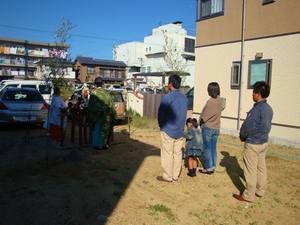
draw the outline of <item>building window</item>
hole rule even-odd
[[[147,68],[147,72],[150,73],[151,71],[151,66],[148,66]]]
[[[94,74],[94,67],[87,67],[87,74]]]
[[[224,15],[224,1],[226,0],[197,0],[197,21],[200,20],[202,20],[214,17]]]
[[[104,77],[110,77],[110,70],[108,69],[107,68],[104,72]]]
[[[146,67],[142,67],[142,73],[145,73],[146,71]]]
[[[276,1],[274,0],[263,0],[263,5],[266,4],[271,3]]]
[[[110,75],[111,78],[115,78],[115,70],[111,70]]]
[[[185,44],[184,51],[187,52],[191,53],[195,53],[195,41],[194,39],[186,38],[185,39]]]
[[[238,89],[240,86],[240,62],[233,62],[231,70],[231,88],[234,89]]]
[[[268,60],[257,60],[249,61],[248,76],[248,89],[252,89],[255,82],[259,81],[263,81],[269,84],[270,85],[271,76],[272,60],[270,59],[266,59]]]

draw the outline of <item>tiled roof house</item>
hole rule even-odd
[[[94,59],[90,57],[77,57],[74,62],[74,66],[73,67],[76,72],[76,78],[80,80],[82,82],[93,82],[96,75],[97,77],[98,75],[102,77],[104,83],[110,83],[121,82],[125,80],[126,69],[126,65],[124,62],[120,61],[106,60],[98,59]]]

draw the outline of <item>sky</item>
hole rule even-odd
[[[196,0],[130,0],[126,1],[120,0],[88,0],[84,1],[58,0],[17,0],[13,1],[1,1],[0,28],[0,37],[19,39],[38,42],[54,43],[54,38],[53,31],[61,27],[61,18],[69,19],[72,24],[76,25],[69,33],[72,37],[65,43],[71,45],[71,49],[68,52],[73,60],[79,55],[96,59],[100,59],[113,60],[113,46],[134,41],[143,42],[144,38],[152,33],[152,29],[156,28],[164,24],[168,24],[178,21],[182,21],[182,27],[187,30],[189,35],[196,36]]]

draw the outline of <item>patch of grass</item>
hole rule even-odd
[[[142,117],[138,114],[135,113],[134,115],[130,116],[131,120],[131,124],[136,127],[143,128],[148,128],[156,130],[159,130],[158,122],[157,119],[152,118],[148,117]]]
[[[219,195],[217,194],[212,195],[216,198],[219,198]]]
[[[142,181],[144,184],[148,184],[150,182],[145,180],[144,180]]]
[[[286,205],[290,207],[295,209],[299,209],[299,207],[298,206],[291,203],[286,203]]]
[[[251,217],[250,213],[246,213],[245,218],[247,219],[251,218]]]
[[[114,191],[112,195],[120,198],[121,197],[125,197],[125,194],[127,193],[123,192],[115,191],[115,193]]]
[[[227,173],[227,170],[225,168],[224,171],[216,171],[216,173],[218,173],[222,174]]]
[[[59,88],[61,88],[61,96],[64,101],[67,101],[71,96],[74,92],[74,89],[68,88],[70,87],[63,86]]]
[[[148,214],[154,216],[154,220],[158,221],[160,219],[159,215],[162,213],[165,218],[166,218],[167,222],[172,223],[178,222],[180,221],[177,217],[177,216],[172,213],[170,208],[167,207],[161,204],[158,204],[154,205],[149,205],[149,209],[152,211]]]
[[[275,197],[273,198],[276,202],[281,203],[283,202],[278,198]]]

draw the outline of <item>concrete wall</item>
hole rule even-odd
[[[128,92],[127,95],[127,110],[131,109],[130,108],[141,115],[142,117],[143,115],[143,95],[139,93],[132,92]]]
[[[246,1],[245,18],[245,39],[243,56],[242,81],[241,89],[232,89],[230,85],[231,83],[231,69],[233,62],[241,60],[242,21],[243,11],[243,1],[227,0],[224,3],[224,15],[200,21],[197,22],[196,49],[194,105],[194,116],[199,115],[204,105],[208,99],[207,88],[208,83],[215,81],[219,83],[221,88],[221,97],[226,98],[226,107],[222,114],[221,125],[221,131],[238,134],[238,131],[247,113],[253,106],[252,93],[252,89],[248,89],[248,62],[255,59],[256,53],[263,53],[263,59],[272,59],[271,74],[269,82],[271,87],[271,93],[267,101],[273,109],[274,113],[270,135],[270,140],[275,143],[280,143],[300,148],[300,66],[299,68],[300,56],[299,52],[300,46],[300,0],[278,1],[263,5],[262,1]],[[239,95],[241,95],[240,115],[242,120],[238,127]]]
[[[268,102],[274,110],[273,125],[270,135],[282,139],[287,139],[300,144],[300,94],[299,90],[300,84],[300,66],[299,68],[300,56],[299,52],[300,46],[300,34],[281,36],[244,42],[244,62],[242,74],[243,83],[242,90],[241,119],[246,119],[246,113],[253,107],[252,93],[252,89],[247,89],[248,75],[248,60],[255,60],[255,55],[258,51],[263,53],[263,59],[272,59],[271,92]],[[230,85],[231,81],[231,70],[232,62],[240,60],[241,43],[226,44],[199,48],[196,49],[196,57],[197,61],[195,69],[196,70],[194,100],[194,114],[199,115],[204,105],[209,98],[207,91],[207,87],[208,83],[215,81],[220,84],[221,92],[221,97],[226,98],[226,107],[222,114],[222,128],[237,129],[239,89],[231,89]]]

